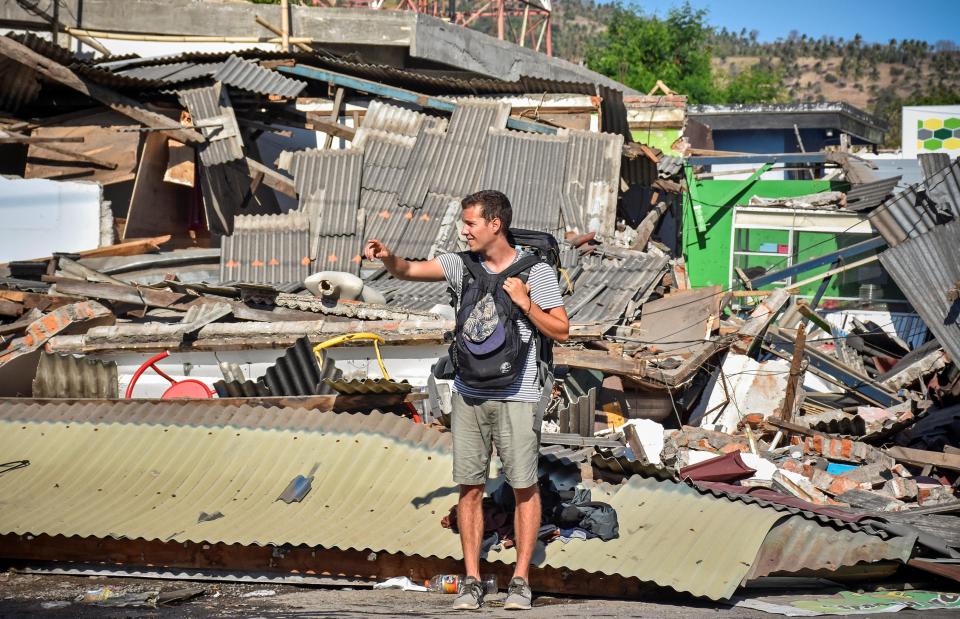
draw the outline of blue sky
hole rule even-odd
[[[743,28],[759,31],[759,41],[772,41],[780,37],[786,37],[791,29],[815,37],[826,35],[849,39],[859,32],[867,42],[888,42],[891,38],[925,40],[933,43],[942,39],[956,41],[960,38],[958,30],[960,11],[957,1],[933,0],[691,0],[692,7],[708,9],[708,24],[737,31]],[[636,0],[635,4],[648,13],[653,12],[661,16],[665,15],[671,7],[681,5],[683,0]]]

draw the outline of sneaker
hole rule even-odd
[[[472,610],[479,609],[482,605],[485,591],[481,582],[475,578],[467,576],[462,582],[458,591],[459,595],[454,601],[452,608],[457,609]]]
[[[508,593],[504,605],[504,609],[509,610],[529,610],[532,606],[532,592],[527,582],[523,578],[515,577],[510,582],[508,588]]]

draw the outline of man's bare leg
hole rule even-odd
[[[458,523],[465,565],[465,575],[480,579],[479,567],[480,551],[483,535],[483,522],[482,501],[485,489],[485,485],[460,485],[460,496],[458,504]]]
[[[516,502],[515,521],[515,528],[517,551],[517,563],[515,568],[514,577],[520,577],[529,582],[528,573],[535,547],[538,533],[541,523],[541,506],[538,485],[522,489],[514,489]]]

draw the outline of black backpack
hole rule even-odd
[[[516,323],[522,312],[502,288],[503,282],[510,277],[519,277],[525,284],[531,268],[542,261],[538,255],[527,254],[498,274],[491,274],[484,269],[477,254],[470,252],[459,252],[465,266],[456,319],[456,332],[450,348],[450,359],[461,381],[468,386],[477,389],[492,389],[509,387],[517,381],[525,365],[534,336],[527,343],[522,340]],[[488,354],[478,356],[469,350],[463,341],[463,330],[464,324],[476,305],[488,293],[492,294],[498,319],[503,326],[505,334],[504,344]]]
[[[509,228],[507,238],[511,245],[519,246],[536,255],[552,267],[559,278],[560,265],[559,244],[555,237],[548,233],[523,229]]]

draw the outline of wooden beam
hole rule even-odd
[[[246,173],[253,179],[256,175],[262,176],[261,181],[266,186],[294,199],[298,197],[293,179],[247,156],[245,160]]]
[[[133,239],[120,243],[78,252],[71,252],[78,254],[80,258],[118,256],[127,256],[158,252],[161,245],[171,240],[170,234],[156,237]],[[52,260],[51,256],[27,260],[29,262],[46,262]],[[6,266],[6,263],[0,265]]]
[[[805,344],[805,324],[801,323],[797,332],[793,356],[791,361],[790,370],[783,406],[778,415],[781,420],[787,422],[791,422],[793,417],[793,411],[799,382],[803,374],[803,360]]]
[[[79,76],[70,69],[39,54],[27,47],[8,37],[0,36],[0,54],[28,67],[45,77],[79,92],[145,125],[162,128],[164,134],[185,143],[201,143],[205,141],[202,135],[193,129],[185,128],[170,118],[146,109],[141,103],[107,88],[98,85]]]
[[[345,89],[337,87],[334,99],[333,106],[329,115],[328,122],[335,125],[339,125],[339,119],[343,105]],[[327,133],[324,140],[324,149],[329,149],[332,144],[333,136],[331,133]]]
[[[808,436],[817,436],[827,438],[835,438],[829,434],[814,430],[797,424],[772,417],[763,420],[765,424],[772,427],[777,430],[784,430],[791,432]]]
[[[355,137],[356,129],[342,125],[336,122],[331,122],[328,116],[324,116],[317,112],[306,112],[306,121],[313,129],[322,131],[328,135],[341,138],[349,141],[353,141]]]
[[[50,144],[49,142],[83,142],[84,138],[55,137],[46,138],[29,136],[8,130],[2,130],[0,133],[0,143],[26,143],[31,145],[35,148],[45,150],[89,163],[108,169],[112,170],[118,167],[116,163],[90,156],[82,153],[61,148]],[[3,140],[11,140],[11,142],[6,142]]]
[[[885,449],[886,454],[899,461],[918,466],[930,465],[936,467],[956,471],[960,471],[960,455],[895,446]]]

